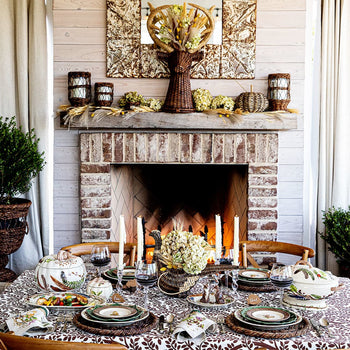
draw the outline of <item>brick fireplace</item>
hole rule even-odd
[[[250,239],[276,240],[277,236],[277,221],[278,217],[277,202],[278,162],[278,133],[273,131],[241,132],[166,132],[149,132],[145,131],[125,132],[104,132],[81,133],[80,137],[81,185],[80,191],[81,199],[81,219],[82,241],[105,240],[118,240],[118,219],[120,214],[131,213],[126,223],[128,236],[127,241],[136,241],[136,216],[143,215],[142,206],[134,204],[133,199],[130,166],[137,165],[200,165],[204,166],[227,165],[243,165],[247,167],[246,201],[244,210],[237,205],[233,205],[232,215],[238,214],[241,218],[240,223],[240,239]],[[157,229],[152,223],[148,223],[147,230]]]

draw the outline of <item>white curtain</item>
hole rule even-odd
[[[9,267],[19,273],[26,269],[35,267],[39,259],[49,251],[52,225],[52,138],[51,134],[53,125],[52,118],[49,114],[48,57],[47,32],[47,21],[45,0],[0,0],[0,114],[5,117],[16,116],[18,124],[22,126],[24,132],[34,127],[36,135],[40,138],[39,145],[40,151],[45,151],[46,166],[34,182],[32,188],[26,197],[33,202],[29,212],[28,221],[30,230],[19,250],[10,256]]]
[[[319,166],[318,189],[317,222],[319,231],[324,231],[324,227],[322,222],[323,212],[332,206],[346,208],[350,205],[350,135],[350,109],[348,105],[350,94],[350,4],[350,0],[322,0],[321,41],[321,63],[319,133]],[[337,265],[333,256],[327,253],[325,242],[319,236],[317,253],[319,266],[337,272]]]

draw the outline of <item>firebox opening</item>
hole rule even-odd
[[[222,223],[223,245],[228,249],[233,246],[233,220],[235,215],[240,216],[240,240],[247,238],[247,227],[248,165],[213,165],[191,164],[187,165],[169,164],[125,164],[112,166],[112,209],[113,213],[112,220],[112,233],[118,241],[118,227],[119,215],[124,214],[127,230],[130,234],[128,241],[136,241],[136,216],[142,216],[145,221],[145,244],[154,244],[153,238],[148,235],[154,229],[160,229],[163,236],[173,229],[173,219],[182,223],[185,230],[191,230],[196,234],[203,234],[207,232],[208,242],[215,245],[215,215],[220,214]]]

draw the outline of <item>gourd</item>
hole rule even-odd
[[[254,113],[261,112],[265,111],[269,105],[268,100],[263,93],[255,92],[253,92],[253,88],[251,84],[251,88],[250,92],[245,92],[240,94],[235,100],[236,107],[241,109],[244,112]]]
[[[60,251],[57,255],[53,254],[41,258],[35,270],[34,276],[35,280],[40,288],[47,291],[60,292],[64,292],[79,289],[85,281],[86,275],[86,269],[83,260],[79,257],[75,256],[68,252],[64,251]]]

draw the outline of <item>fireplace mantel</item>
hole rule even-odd
[[[173,130],[177,132],[182,131],[194,131],[211,132],[215,131],[228,132],[255,131],[273,131],[295,129],[297,128],[297,115],[285,112],[277,112],[253,113],[227,117],[225,116],[211,115],[204,113],[190,113],[182,114],[158,112],[159,113],[127,113],[121,116],[110,116],[108,110],[99,110],[94,114],[100,117],[91,117],[91,113],[87,120],[82,121],[77,117],[73,118],[68,127],[74,129],[115,130],[126,131],[138,130],[151,131],[166,131]],[[67,125],[62,127],[68,128]]]

